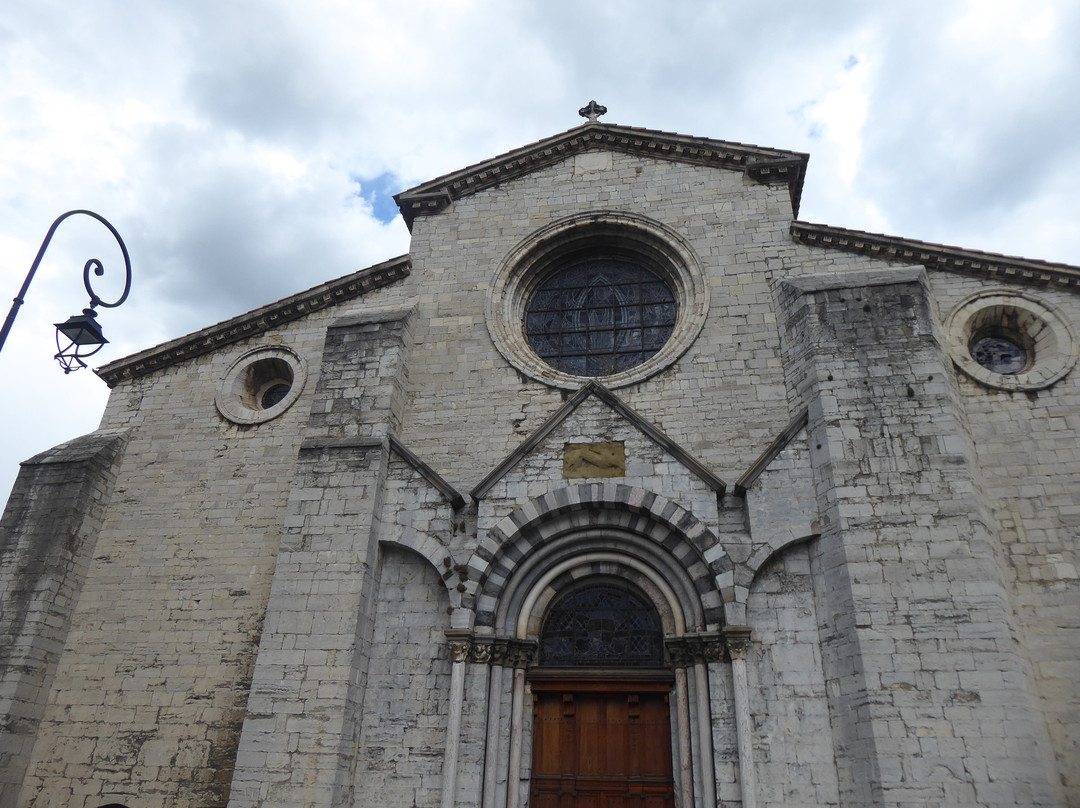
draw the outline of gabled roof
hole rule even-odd
[[[727,485],[704,465],[605,387],[594,379],[587,382],[552,415],[469,492],[474,501],[482,499],[495,484],[527,456],[578,408],[588,398],[594,396],[629,422],[694,474],[718,494],[723,494]]]
[[[164,367],[202,355],[306,316],[323,308],[356,298],[408,276],[411,269],[410,257],[406,255],[380,263],[338,279],[320,284],[307,290],[206,328],[107,364],[95,371],[111,388],[122,381],[151,373]]]
[[[598,122],[590,122],[561,134],[522,147],[485,161],[434,179],[398,194],[394,197],[410,230],[416,217],[440,212],[455,200],[519,177],[583,151],[601,149],[743,172],[759,183],[786,183],[789,187],[794,217],[798,215],[804,177],[809,154]]]
[[[888,261],[901,261],[924,266],[928,270],[935,270],[978,276],[997,281],[1008,281],[1080,291],[1080,267],[979,251],[903,238],[804,222],[796,221],[790,225],[790,233],[794,240],[804,244],[856,254]]]

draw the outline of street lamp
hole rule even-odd
[[[39,249],[28,274],[6,318],[0,333],[0,351],[3,346],[19,309],[46,250],[58,226],[66,219],[74,215],[81,214],[92,217],[107,227],[120,246],[125,263],[126,278],[123,292],[117,300],[111,303],[103,301],[93,290],[90,279],[91,269],[96,276],[104,276],[104,265],[97,259],[91,258],[84,264],[83,277],[84,286],[90,297],[90,305],[63,323],[56,324],[58,353],[54,356],[64,369],[65,374],[87,366],[83,360],[99,351],[107,342],[96,319],[95,307],[115,308],[125,301],[130,290],[131,280],[131,263],[126,245],[113,225],[100,215],[92,211],[79,209],[66,212],[53,222]]]

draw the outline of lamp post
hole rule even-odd
[[[93,291],[90,278],[91,269],[96,276],[104,276],[104,266],[98,259],[92,258],[86,261],[83,271],[83,284],[90,297],[89,306],[63,323],[56,324],[58,353],[53,357],[59,361],[66,374],[87,366],[83,360],[99,351],[107,342],[97,321],[95,309],[99,306],[113,309],[125,301],[130,290],[131,280],[131,264],[127,248],[115,227],[103,217],[92,211],[79,209],[66,212],[53,222],[47,233],[19,292],[0,330],[0,351],[2,349],[15,318],[46,250],[58,226],[69,217],[80,214],[90,216],[104,225],[115,238],[121,249],[125,263],[126,278],[123,292],[118,299],[110,303],[103,300]],[[68,341],[68,345],[62,345],[62,340]]]

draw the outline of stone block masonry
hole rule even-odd
[[[360,737],[355,790],[356,804],[400,808],[437,804],[441,785],[451,662],[443,631],[449,601],[436,570],[424,559],[405,549],[388,545],[382,549],[367,685],[365,718]]]
[[[240,742],[229,803],[232,808],[287,808],[294,805],[352,805],[375,611],[378,522],[389,463],[388,432],[394,421],[403,366],[407,316],[347,318],[328,329],[318,385],[312,401],[307,432],[296,465]]]
[[[281,806],[351,804],[353,755],[359,731],[373,613],[369,607],[376,559],[373,528],[379,490],[384,478],[388,450],[384,442],[368,438],[347,440],[301,450],[282,546],[279,552],[237,756],[229,806]]]
[[[0,806],[15,805],[70,625],[71,614],[77,602],[95,546],[105,506],[112,489],[125,443],[125,434],[94,433],[39,455],[24,463],[0,525],[0,717]]]
[[[871,805],[1053,805],[1061,802],[1029,665],[1021,654],[997,551],[987,526],[989,509],[977,484],[973,448],[965,432],[959,398],[941,344],[938,322],[922,269],[791,279],[785,286],[785,347],[792,359],[790,379],[798,395],[809,403],[809,436],[822,522],[822,537],[813,546],[812,569],[821,586],[816,588],[821,650],[829,694],[842,804]],[[898,451],[899,444],[917,439],[919,451]]]
[[[620,587],[652,604],[664,627],[663,682],[670,677],[676,802],[720,808],[831,806],[1006,808],[1080,805],[1080,533],[1079,381],[1070,333],[1080,328],[1080,270],[794,222],[806,155],[591,123],[400,195],[412,236],[410,253],[112,364],[103,375],[114,388],[100,431],[28,462],[0,526],[0,808],[393,806],[403,808],[516,808],[530,800],[533,729],[529,682],[583,683],[536,655],[552,604],[595,585]],[[563,389],[499,340],[520,335],[525,298],[554,271],[614,257],[642,263],[676,285],[685,327],[653,364]],[[1040,388],[995,373],[968,356],[974,329],[1014,319],[1021,299]],[[593,668],[588,686],[612,677]]]

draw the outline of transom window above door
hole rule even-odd
[[[632,592],[610,584],[600,584],[573,591],[561,597],[549,610],[542,627],[539,650],[539,661],[542,666],[559,667],[620,667],[659,668],[663,666],[663,633],[659,616],[650,602]]]

